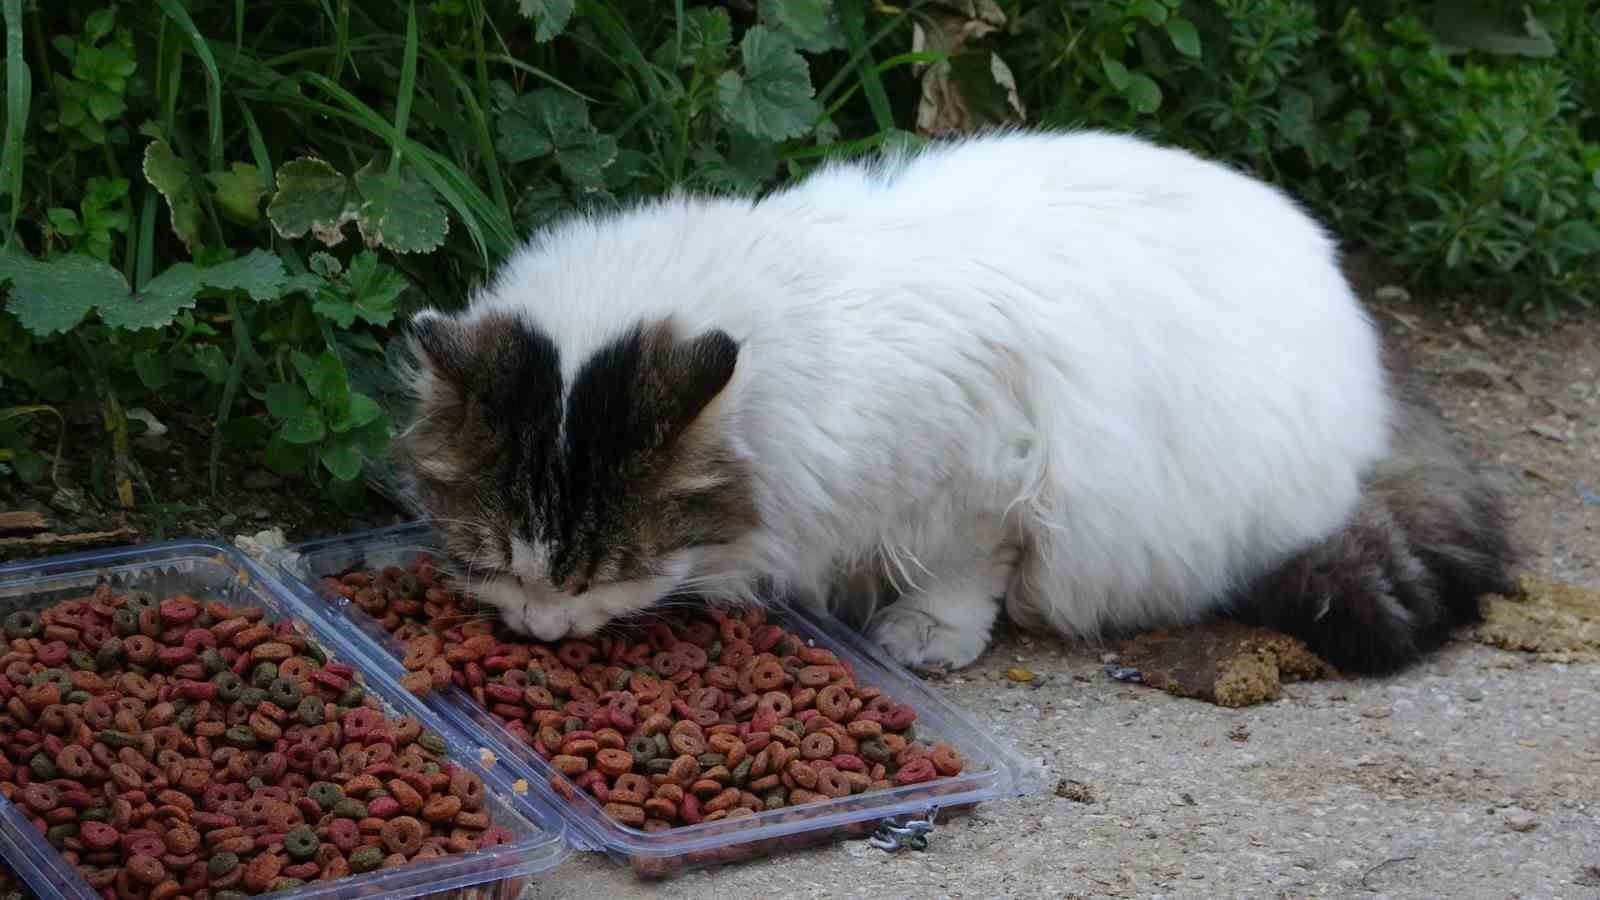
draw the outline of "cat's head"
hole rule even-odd
[[[740,346],[722,331],[682,335],[669,320],[640,324],[579,359],[563,360],[563,348],[522,315],[494,311],[453,317],[425,311],[412,322],[413,346],[420,364],[409,377],[418,400],[417,416],[395,441],[396,464],[438,529],[464,589],[500,610],[511,627],[542,639],[591,634],[611,619],[644,609],[684,586],[710,548],[732,542],[758,524],[749,476],[731,437],[728,394]]]

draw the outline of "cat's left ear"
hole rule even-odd
[[[664,359],[652,360],[665,378],[668,395],[667,406],[680,428],[686,425],[701,414],[728,385],[736,369],[740,350],[739,343],[722,330],[714,329],[691,339],[672,341]]]

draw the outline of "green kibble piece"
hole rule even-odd
[[[568,716],[563,721],[563,733],[571,733],[575,731],[584,730],[585,724],[582,719],[575,716]]]
[[[207,868],[209,875],[213,878],[219,878],[228,874],[238,867],[240,861],[237,855],[231,852],[223,852],[213,855],[207,862]]]
[[[354,707],[360,705],[365,698],[365,690],[361,687],[357,685],[351,685],[342,692],[339,697],[337,702],[339,706],[346,707]]]
[[[325,665],[328,661],[328,656],[325,650],[316,643],[308,641],[305,648],[301,654],[310,660],[319,667]]]
[[[320,846],[320,842],[312,828],[305,826],[300,826],[290,831],[284,835],[283,842],[285,850],[290,856],[298,860],[308,859],[316,854]]]
[[[344,797],[344,792],[341,786],[332,782],[320,781],[314,783],[307,788],[307,795],[325,811],[332,810]]]
[[[31,684],[35,686],[48,683],[53,683],[64,689],[72,689],[72,681],[69,674],[58,668],[47,668],[33,675],[30,680]]]
[[[541,668],[531,667],[527,671],[527,676],[529,685],[541,687],[548,687],[548,680],[546,674]]]
[[[96,654],[97,665],[101,668],[114,668],[121,664],[125,657],[125,651],[123,643],[120,638],[111,637],[103,641]]]
[[[248,707],[254,708],[258,706],[267,699],[267,692],[262,689],[254,687],[246,687],[240,692],[238,701]]]
[[[271,884],[270,889],[273,893],[296,889],[304,885],[305,881],[301,879],[289,877],[280,877]]]
[[[355,851],[349,858],[349,864],[352,871],[360,873],[374,870],[382,863],[384,856],[383,850],[376,846],[366,846]]]
[[[772,650],[778,657],[786,657],[793,656],[797,650],[794,644],[789,638],[785,637],[778,642]]]
[[[267,692],[269,700],[280,708],[286,709],[296,706],[301,698],[301,692],[299,686],[294,680],[280,677],[273,681]]]
[[[229,669],[223,655],[215,648],[207,648],[199,654],[199,661],[209,675],[215,676]]]
[[[128,592],[124,607],[133,611],[137,615],[146,609],[156,609],[160,603],[152,592],[145,590],[136,590]]]
[[[193,623],[193,627],[207,629],[216,624],[216,620],[209,611],[202,611]]]
[[[68,693],[65,697],[65,701],[70,704],[80,704],[89,702],[94,696],[87,691],[79,690],[75,690]]]
[[[139,742],[138,736],[124,732],[113,730],[105,730],[98,733],[97,740],[109,748],[114,749],[137,746]]]
[[[645,763],[644,767],[647,774],[667,774],[670,770],[673,763],[673,759],[655,758]]]
[[[89,671],[98,671],[98,665],[96,657],[83,650],[72,650],[69,655],[69,662],[74,669]]]
[[[659,732],[652,737],[657,747],[656,757],[668,757],[672,755],[670,744],[667,734]]]
[[[216,686],[218,698],[226,702],[232,702],[240,699],[243,689],[243,681],[241,677],[232,671],[223,671],[216,674],[212,679],[212,683]]]
[[[182,730],[186,732],[192,730],[197,713],[194,707],[187,707],[178,711],[176,718],[176,724]]]
[[[117,609],[112,618],[112,629],[115,634],[124,637],[134,635],[138,630],[138,612],[128,608]]]
[[[358,820],[368,817],[366,804],[353,798],[347,797],[337,802],[330,811],[336,817]]]
[[[306,726],[314,726],[321,725],[324,720],[324,703],[316,696],[307,696],[300,700],[295,713],[298,720]]]
[[[262,790],[266,785],[266,781],[262,778],[258,776],[252,776],[246,780],[246,787],[253,792]]]
[[[767,793],[763,798],[764,808],[769,810],[786,805],[787,801],[787,793],[785,789],[778,787]]]
[[[106,807],[91,807],[80,812],[78,817],[80,821],[106,821],[110,819],[111,815],[110,809]]]
[[[617,674],[610,684],[613,691],[622,691],[626,689],[632,677],[632,672],[624,670]]]
[[[254,748],[257,742],[256,736],[251,728],[245,725],[238,725],[228,728],[223,738],[231,745],[244,749]]]
[[[70,823],[52,825],[47,831],[47,839],[54,846],[60,847],[68,838],[77,836],[79,829],[78,825]]]
[[[269,660],[255,665],[251,673],[251,686],[263,689],[268,689],[278,677],[278,666]]]
[[[909,743],[916,740],[916,728],[914,722],[907,725],[899,734]]]
[[[396,585],[396,589],[401,596],[406,599],[421,599],[424,594],[424,589],[420,580],[414,574],[407,573],[399,578]]]
[[[867,760],[877,763],[886,763],[892,755],[886,744],[876,738],[870,738],[858,743],[858,750],[861,756]]]
[[[638,735],[628,741],[627,750],[632,756],[636,766],[644,766],[658,755],[655,741],[650,736]]]
[[[234,890],[224,890],[212,894],[213,900],[249,900],[249,895],[243,892]]]
[[[429,731],[423,733],[416,741],[424,749],[435,755],[443,755],[447,749],[447,744],[441,736],[434,732]]]
[[[707,658],[709,662],[715,662],[719,660],[723,650],[723,646],[721,640],[715,640],[707,650]]]
[[[725,764],[726,759],[724,754],[713,752],[707,752],[699,755],[696,759],[702,767],[708,769]]]
[[[4,624],[5,630],[8,636],[15,639],[23,639],[36,637],[42,632],[42,624],[38,613],[31,610],[18,610],[5,617]]]
[[[742,788],[746,786],[753,763],[754,758],[750,756],[746,756],[732,771],[731,776],[731,780],[734,785]]]
[[[429,760],[423,764],[423,772],[428,775],[433,775],[442,771],[442,767],[435,761]]]

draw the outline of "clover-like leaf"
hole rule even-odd
[[[559,147],[577,145],[590,141],[596,133],[590,122],[587,104],[580,98],[556,89],[539,89],[510,99],[501,114],[497,149],[508,163],[517,163],[549,155]]]
[[[287,238],[299,238],[310,232],[327,246],[334,246],[343,240],[343,226],[357,217],[358,200],[354,195],[349,180],[327,162],[313,158],[299,158],[286,163],[277,170],[277,189],[267,209],[267,216],[280,235]]]
[[[322,440],[328,434],[321,416],[315,408],[310,408],[303,414],[284,420],[277,434],[285,441],[291,444],[302,445],[315,443]]]
[[[347,376],[343,363],[332,350],[326,350],[318,360],[319,399],[324,417],[331,429],[337,432],[347,431],[350,427],[350,416],[351,402]]]
[[[311,399],[305,388],[296,383],[280,382],[269,385],[263,399],[268,411],[276,418],[286,420],[304,415],[311,409]]]
[[[180,310],[193,307],[199,294],[208,290],[244,290],[258,303],[281,297],[286,277],[281,259],[268,251],[257,249],[246,256],[206,268],[200,268],[191,263],[176,263],[145,284],[141,290],[130,296],[125,289],[122,296],[100,304],[100,316],[109,325],[132,330],[162,326],[171,323]]]
[[[255,225],[261,222],[260,202],[268,190],[257,166],[235,161],[227,172],[207,173],[205,177],[213,185],[217,206],[224,216],[241,225]]]
[[[168,203],[172,229],[191,253],[198,238],[201,214],[199,202],[190,180],[188,167],[163,140],[154,140],[147,146],[143,163],[143,172],[147,181],[163,195]]]
[[[815,99],[808,66],[789,38],[764,26],[755,26],[748,30],[740,44],[743,72],[724,72],[718,82],[718,99],[723,115],[732,123],[752,135],[777,141],[799,136],[809,129],[821,111]]]
[[[542,43],[550,41],[565,30],[574,12],[575,0],[519,0],[519,7],[523,16],[536,19],[537,23],[535,35],[536,42]]]
[[[441,245],[448,231],[448,215],[430,187],[406,169],[392,175],[378,170],[375,163],[370,163],[356,173],[354,181],[361,200],[356,221],[367,247],[385,246],[397,253],[430,252]]]
[[[344,284],[356,315],[371,324],[380,327],[388,324],[394,316],[396,299],[410,286],[405,278],[393,267],[382,264],[375,253],[364,251],[353,258],[344,279]]]
[[[360,428],[378,419],[382,414],[382,409],[375,400],[363,393],[352,391],[350,395],[350,403],[349,420],[351,428]]]
[[[0,252],[0,285],[10,282],[9,297],[5,306],[28,332],[41,336],[70,330],[98,305],[128,295],[129,287],[119,272],[105,262],[86,255],[72,254],[41,262],[14,252]]]

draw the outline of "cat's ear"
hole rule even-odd
[[[437,383],[428,386],[449,393],[449,397],[425,398],[460,402],[462,393],[468,389],[470,365],[464,325],[456,319],[431,310],[423,310],[415,315],[410,322],[409,334],[413,350],[422,368],[421,374],[425,381],[430,380]]]
[[[673,341],[664,359],[659,362],[670,390],[667,406],[671,416],[680,428],[694,420],[729,384],[736,368],[740,350],[739,344],[726,332],[713,329],[689,340]]]

